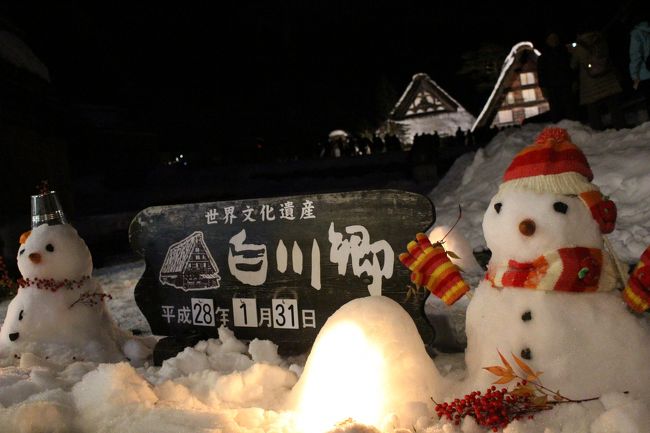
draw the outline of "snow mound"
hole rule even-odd
[[[430,399],[439,397],[442,380],[426,351],[420,336],[411,318],[401,306],[389,298],[376,296],[351,300],[332,315],[320,331],[306,364],[304,372],[292,393],[293,405],[299,414],[299,427],[306,432],[316,433],[349,419],[362,423],[377,426],[388,423],[396,427],[400,425],[410,426],[420,416],[426,416]],[[390,415],[396,412],[403,416],[393,419]]]

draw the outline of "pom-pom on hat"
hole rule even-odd
[[[609,233],[613,231],[616,218],[616,208],[613,202],[604,198],[597,186],[592,183],[593,173],[584,154],[571,140],[570,136],[566,130],[561,128],[546,128],[539,135],[533,144],[525,148],[516,155],[504,174],[503,182],[500,186],[499,191],[511,189],[526,190],[534,192],[570,195],[577,195],[589,209],[593,217],[598,223],[602,233]]]

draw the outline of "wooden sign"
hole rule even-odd
[[[431,341],[432,329],[424,315],[425,293],[411,294],[409,272],[397,259],[417,232],[425,230],[434,223],[434,209],[430,200],[422,195],[394,190],[367,191],[151,207],[140,212],[131,223],[129,235],[132,248],[145,258],[146,269],[135,289],[136,302],[150,324],[154,335],[171,336],[158,344],[155,353],[156,364],[201,339],[216,338],[219,326],[231,328],[239,339],[269,339],[278,344],[282,353],[300,353],[308,350],[328,317],[344,304],[353,299],[370,295],[384,295],[400,302],[413,318],[425,342]]]

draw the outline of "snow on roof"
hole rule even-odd
[[[435,89],[439,91],[454,104],[460,109],[466,111],[462,105],[450,95],[441,87],[425,73],[417,73],[413,75],[413,76],[411,81],[402,95],[391,111],[390,114],[391,118],[393,116],[396,110],[404,101],[407,96],[411,91],[415,83],[419,82],[421,79],[429,82]]]
[[[329,133],[329,137],[331,138],[336,137],[347,137],[348,135],[346,131],[342,130],[334,130]]]
[[[50,77],[48,69],[34,53],[25,42],[11,32],[4,30],[0,30],[0,56],[1,58],[17,67],[26,70],[48,82],[50,81]]]
[[[462,130],[469,130],[473,125],[475,118],[456,100],[425,73],[418,73],[413,76],[411,81],[391,112],[389,117],[394,117],[397,111],[406,101],[409,94],[415,90],[414,86],[419,85],[423,80],[455,106],[456,111],[446,111],[434,112],[404,119],[393,119],[392,122],[406,126],[408,130],[401,138],[403,142],[411,143],[416,134],[431,133],[436,131],[441,135],[453,135],[459,126]]]
[[[481,122],[492,104],[498,90],[501,86],[506,75],[516,58],[516,54],[523,48],[531,48],[538,57],[542,54],[536,49],[535,49],[532,43],[528,41],[524,41],[518,43],[513,46],[510,52],[506,57],[499,77],[495,85],[491,94],[471,129],[473,132]]]

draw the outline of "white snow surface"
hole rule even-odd
[[[464,131],[470,130],[475,120],[473,116],[463,108],[459,106],[457,111],[453,112],[434,113],[417,117],[413,117],[402,120],[396,120],[392,122],[402,125],[406,127],[407,131],[401,138],[404,143],[412,143],[416,135],[421,134],[433,134],[436,130],[440,136],[454,136],[459,126]]]
[[[217,337],[188,348],[159,367],[147,365],[137,368],[127,363],[68,362],[59,364],[26,352],[18,359],[4,359],[0,373],[0,432],[144,432],[201,432],[246,433],[279,432],[396,433],[482,433],[486,431],[468,417],[458,426],[437,419],[429,396],[439,401],[459,396],[472,374],[465,371],[461,354],[428,358],[414,324],[398,304],[384,297],[367,297],[344,305],[326,322],[308,359],[279,357],[276,346],[270,341],[239,342],[228,329],[220,329]],[[567,128],[574,141],[585,151],[595,175],[595,183],[617,203],[619,214],[617,229],[609,236],[621,259],[633,264],[650,241],[650,222],[644,217],[650,209],[650,122],[631,130],[595,132],[574,122],[562,122],[559,126]],[[453,233],[465,235],[474,250],[486,247],[481,228],[484,213],[512,156],[535,139],[543,126],[533,125],[501,132],[484,150],[460,158],[432,194],[440,224],[451,226],[457,217],[459,202],[463,208],[463,217]],[[507,433],[639,433],[650,432],[650,398],[642,392],[625,393],[608,389],[617,385],[616,375],[623,375],[626,387],[636,372],[603,369],[603,383],[578,379],[565,385],[580,398],[603,392],[597,401],[563,404],[530,420],[514,421],[503,432]],[[94,274],[105,292],[115,297],[107,305],[116,323],[123,329],[149,330],[133,299],[133,289],[144,268],[141,262],[104,269]],[[545,329],[542,316],[558,314],[543,301],[532,313],[540,334],[555,332],[561,324]],[[495,304],[483,321],[500,321],[498,310],[532,302],[518,297]],[[604,354],[611,340],[595,331],[568,335],[592,339],[587,346],[601,345]],[[639,370],[636,392],[650,386],[647,377],[648,366],[631,364],[625,368]],[[585,323],[600,323],[596,316],[582,321],[578,312],[568,325],[582,329]],[[550,362],[544,375],[553,376],[564,364],[562,359]],[[478,298],[478,292],[470,302],[479,308],[497,300]],[[628,324],[610,324],[638,332],[631,315]],[[618,304],[605,302],[603,309],[622,310]],[[560,340],[556,345],[582,343]],[[631,346],[628,351],[644,350]],[[534,296],[545,295],[536,290]],[[476,327],[468,320],[468,328]]]

